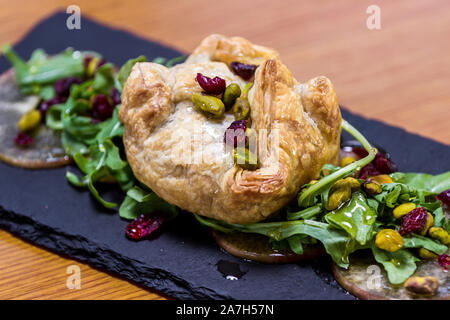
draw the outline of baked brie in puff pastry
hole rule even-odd
[[[124,125],[124,144],[128,160],[136,178],[146,185],[162,198],[184,210],[230,223],[245,224],[264,220],[291,201],[297,194],[302,185],[317,177],[323,164],[337,162],[340,142],[341,118],[337,97],[330,80],[322,76],[314,78],[304,83],[297,82],[274,50],[253,44],[241,37],[208,36],[185,62],[170,68],[147,62],[135,64],[123,90],[120,118]],[[196,79],[197,74],[224,79],[227,85],[235,82],[242,90],[248,81],[235,74],[231,66],[234,61],[257,66],[254,76],[249,81],[254,83],[248,93],[251,128],[258,136],[256,153],[258,164],[256,170],[248,170],[235,163],[232,150],[224,143],[224,133],[235,119],[232,113],[226,112],[220,117],[211,118],[194,106],[192,96],[203,91]],[[278,139],[272,139],[276,133]]]

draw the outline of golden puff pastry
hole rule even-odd
[[[185,210],[230,223],[246,224],[263,220],[279,210],[294,198],[302,185],[317,177],[322,166],[327,163],[336,163],[339,150],[341,116],[335,91],[330,81],[325,77],[317,77],[305,83],[298,83],[287,68],[281,62],[276,51],[252,44],[244,39],[212,35],[204,40],[186,62],[169,69],[155,63],[139,63],[134,66],[123,90],[120,118],[124,125],[124,142],[128,160],[137,179],[149,187],[163,199]],[[192,94],[202,91],[195,79],[198,72],[210,77],[218,76],[226,80],[227,85],[233,82],[239,84],[242,89],[246,83],[229,69],[229,64],[234,61],[258,65],[254,78],[253,86],[248,94],[251,110],[251,126],[258,134],[257,152],[259,168],[253,171],[246,170],[235,164],[231,153],[224,143],[224,133],[234,119],[234,115],[226,113],[221,119],[211,119],[194,108],[191,100]]]
[[[261,65],[267,59],[279,58],[278,52],[270,48],[265,47],[253,44],[247,40],[241,37],[227,37],[217,34],[213,34],[204,39],[201,43],[186,60],[186,63],[193,63],[213,61],[223,62],[228,65],[235,61],[247,64]]]

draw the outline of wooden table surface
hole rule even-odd
[[[0,0],[0,43],[18,41],[40,20],[58,9],[63,10],[74,3],[81,8],[81,13],[106,24],[128,30],[143,37],[169,44],[188,53],[207,35],[213,33],[243,36],[256,43],[276,48],[297,79],[303,81],[318,75],[326,75],[333,81],[341,103],[354,112],[399,126],[409,131],[449,144],[450,134],[450,0],[347,0],[343,1],[325,0],[289,0],[285,1],[265,0],[238,0],[218,1],[193,0],[171,1],[165,0],[135,1],[106,0],[102,1]],[[25,242],[0,230],[0,299],[165,299],[161,295],[99,271],[79,262],[67,259]],[[67,267],[75,264],[81,268],[81,289],[66,289]],[[369,14],[365,10],[375,3],[381,10],[381,30],[369,30],[366,24]]]

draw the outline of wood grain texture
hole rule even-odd
[[[171,1],[163,0],[141,1],[134,0],[76,1],[50,1],[0,0],[0,43],[19,41],[34,24],[57,9],[64,10],[70,4],[79,5],[82,13],[106,24],[128,30],[143,37],[166,43],[188,53],[209,33],[243,36],[256,43],[276,48],[297,79],[303,81],[318,75],[326,75],[333,81],[341,103],[356,113],[402,127],[409,131],[449,144],[450,138],[450,41],[450,0],[349,0],[343,1],[321,0],[240,0],[218,1],[191,0]],[[156,299],[160,296],[84,265],[61,257],[30,245],[4,232],[0,232],[0,299]],[[72,264],[80,265],[82,273],[82,290],[70,290],[66,288],[66,267]],[[369,30],[366,26],[366,7],[376,3],[381,9],[381,30]]]
[[[0,230],[0,299],[53,299],[57,300],[66,299],[86,300],[107,299],[157,300],[166,298],[159,294],[142,288],[129,282],[92,268],[86,264],[59,256],[46,250],[42,249]],[[80,267],[80,289],[69,289],[67,285],[69,278],[73,273],[70,268],[74,265]]]

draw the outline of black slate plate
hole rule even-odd
[[[79,191],[71,187],[65,180],[66,168],[34,171],[12,167],[0,162],[0,227],[16,234],[34,243],[124,277],[177,298],[198,299],[355,299],[336,284],[330,272],[328,258],[312,263],[277,265],[267,265],[248,262],[233,257],[218,249],[206,229],[198,225],[190,214],[183,214],[170,224],[152,241],[133,242],[125,239],[124,230],[127,222],[120,219],[116,213],[100,208],[87,191]],[[50,53],[57,53],[69,46],[82,50],[94,50],[102,53],[108,60],[120,65],[129,58],[144,54],[150,58],[160,56],[171,58],[181,55],[176,50],[138,38],[125,32],[102,26],[86,18],[82,19],[82,29],[71,31],[66,28],[66,13],[56,13],[35,27],[15,48],[22,57],[28,57],[35,48],[43,48]],[[420,171],[434,174],[450,170],[450,147],[379,122],[365,119],[343,110],[343,116],[373,141],[387,149],[403,171]],[[227,269],[237,269],[243,276],[238,280],[229,280],[220,271]],[[4,57],[0,57],[0,73],[10,67]],[[115,189],[105,190],[110,198],[121,198]]]

